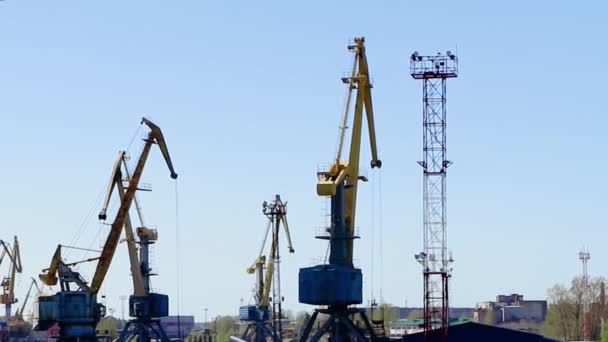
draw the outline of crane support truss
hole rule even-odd
[[[453,261],[447,247],[446,183],[447,169],[451,164],[447,157],[446,120],[446,79],[457,77],[457,57],[448,51],[445,55],[441,54],[434,56],[419,56],[417,52],[412,54],[410,60],[410,70],[412,78],[422,80],[423,84],[423,160],[419,162],[423,169],[423,252],[416,255],[416,259],[423,267],[424,291],[424,328],[426,341],[446,341],[449,318],[449,299],[448,282],[451,275],[451,265]]]

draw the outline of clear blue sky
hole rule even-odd
[[[321,220],[321,200],[315,195],[315,167],[332,159],[345,90],[338,77],[349,67],[348,38],[366,36],[370,68],[375,81],[374,98],[382,178],[384,263],[382,287],[385,301],[396,304],[422,305],[421,270],[412,256],[421,250],[421,169],[415,162],[421,158],[421,84],[408,75],[408,57],[413,50],[431,54],[449,49],[460,55],[460,78],[448,82],[449,157],[455,162],[449,172],[449,240],[456,259],[451,297],[454,306],[470,306],[504,292],[520,292],[531,298],[544,298],[546,289],[559,282],[566,282],[580,270],[576,254],[584,244],[591,252],[590,270],[593,275],[606,274],[608,232],[605,220],[607,183],[602,174],[606,168],[606,69],[607,42],[606,5],[601,2],[472,2],[268,1],[40,1],[8,0],[0,3],[0,98],[3,157],[0,172],[0,238],[7,239],[18,233],[22,243],[24,270],[17,294],[25,293],[28,278],[47,265],[57,243],[69,243],[105,186],[116,150],[127,146],[143,113],[155,120],[163,129],[178,173],[181,256],[181,313],[202,316],[204,306],[209,308],[209,316],[237,313],[241,297],[249,301],[253,278],[244,272],[257,253],[265,222],[260,205],[279,192],[289,203],[289,214],[296,254],[283,256],[283,287],[287,307],[296,310],[311,308],[297,303],[297,271],[322,255],[326,244],[312,237]],[[154,150],[143,181],[153,183],[154,192],[140,195],[147,223],[159,229],[161,239],[155,251],[160,274],[154,281],[155,288],[172,295],[172,313],[176,313],[175,187],[158,152]],[[366,300],[371,282],[372,184],[362,184],[358,220],[362,238],[356,244],[356,257],[364,271]],[[131,293],[125,245],[121,246],[104,288],[109,304],[120,315],[119,296]],[[103,228],[93,218],[85,227],[79,246],[99,245],[98,232]],[[376,220],[375,244],[380,245],[380,227]],[[368,150],[365,146],[363,164],[368,165]],[[380,284],[379,268],[376,264],[376,285]]]

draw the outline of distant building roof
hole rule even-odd
[[[423,325],[424,321],[423,319],[398,319],[400,320],[393,321],[391,324],[391,328],[412,328],[419,327]],[[472,321],[467,319],[451,318],[449,324],[451,326],[470,322]]]
[[[410,328],[417,327],[423,324],[424,321],[421,319],[412,319],[414,320],[406,319],[401,319],[394,321],[391,323],[391,327],[394,328]]]
[[[559,340],[548,338],[537,334],[493,326],[472,322],[450,325],[448,337],[450,342],[465,341],[482,341],[505,342],[559,342]],[[402,336],[404,342],[420,342],[424,340],[424,332]]]

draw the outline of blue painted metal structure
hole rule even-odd
[[[275,332],[270,319],[269,307],[261,307],[254,305],[249,305],[245,306],[240,306],[239,315],[240,320],[245,321],[249,323],[246,328],[242,336],[242,340],[249,341],[250,339],[247,337],[253,334],[256,337],[250,341],[253,342],[266,342],[269,337],[275,342],[280,342],[280,340]]]
[[[299,276],[299,302],[314,305],[326,305],[327,309],[318,309],[313,313],[300,338],[300,342],[320,340],[323,335],[330,334],[330,341],[349,341],[353,339],[357,341],[368,341],[365,332],[369,335],[369,339],[375,339],[374,330],[363,308],[350,308],[349,305],[362,303],[362,273],[360,269],[354,267],[351,260],[346,257],[346,240],[354,240],[357,236],[347,234],[344,218],[344,184],[340,184],[337,188],[336,194],[331,197],[331,224],[329,237],[317,236],[321,239],[330,239],[330,254],[329,263],[300,269]],[[308,339],[319,313],[330,316],[311,338]],[[361,328],[353,322],[355,314],[360,316],[365,326]]]
[[[153,340],[163,342],[170,341],[160,322],[160,317],[168,316],[169,312],[168,307],[169,299],[167,295],[154,293],[150,293],[146,296],[129,296],[129,315],[135,318],[127,322],[117,341],[132,341],[145,342]]]
[[[38,300],[39,319],[35,330],[47,330],[56,324],[59,324],[60,330],[58,339],[62,341],[96,341],[96,326],[100,319],[105,316],[105,306],[97,302],[97,293],[91,292],[79,273],[71,270],[68,265],[60,262],[58,269],[58,274],[62,290],[51,296],[41,296]],[[79,289],[73,290],[69,284],[76,284]],[[59,254],[60,248],[57,249]]]
[[[152,340],[159,342],[169,342],[170,340],[160,322],[160,317],[165,317],[169,315],[169,297],[164,294],[150,292],[150,279],[152,272],[149,261],[149,246],[155,242],[157,238],[156,231],[140,226],[137,230],[140,248],[139,252],[139,270],[143,283],[143,293],[140,295],[134,294],[129,297],[129,316],[133,318],[127,322],[116,342],[123,342],[136,340],[138,342],[148,342]],[[141,220],[141,215],[138,204],[136,206]],[[122,191],[120,184],[119,185],[119,191]]]

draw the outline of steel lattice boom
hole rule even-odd
[[[423,160],[419,162],[423,169],[423,252],[416,255],[416,259],[423,267],[424,289],[424,328],[426,341],[447,341],[447,331],[449,319],[449,305],[448,282],[451,272],[452,257],[448,251],[446,229],[446,183],[447,169],[451,163],[447,158],[446,119],[446,79],[457,77],[457,57],[448,51],[445,55],[440,53],[435,56],[420,56],[415,51],[410,57],[410,71],[412,78],[423,80]]]

